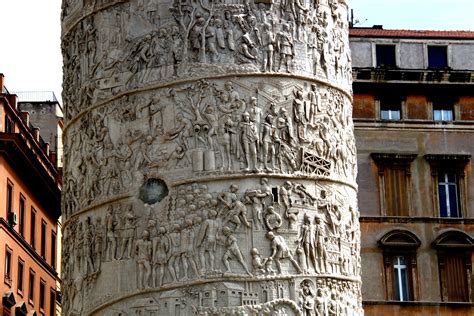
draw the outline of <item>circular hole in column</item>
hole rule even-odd
[[[145,203],[150,204],[154,204],[163,200],[167,196],[169,192],[168,188],[166,184],[163,180],[159,179],[148,179],[142,186],[139,191],[139,198]]]

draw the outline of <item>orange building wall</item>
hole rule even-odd
[[[52,247],[51,242],[52,236],[52,232],[57,233],[57,227],[53,218],[45,212],[26,184],[16,175],[14,171],[8,164],[4,157],[0,157],[0,217],[7,220],[7,185],[8,179],[13,186],[13,196],[12,211],[17,214],[17,224],[13,229],[18,233],[16,237],[3,225],[0,226],[0,237],[2,248],[0,251],[1,264],[0,273],[2,285],[2,293],[13,291],[16,299],[17,303],[22,300],[27,303],[28,310],[35,310],[40,313],[40,279],[44,280],[45,284],[44,305],[45,309],[41,310],[45,315],[49,315],[50,305],[51,289],[56,290],[56,285],[57,277],[50,272],[45,265],[51,266],[57,264],[52,262]],[[19,232],[19,209],[20,193],[25,199],[24,230],[23,238],[27,245],[20,243],[18,238],[22,238]],[[12,253],[11,266],[11,284],[5,281],[5,264],[6,246],[8,246]],[[46,223],[45,256],[43,260],[31,254],[28,250],[35,252],[40,256],[41,248],[41,224],[43,220]],[[31,237],[30,233],[31,225],[31,211],[32,207],[36,210],[35,229],[36,234],[35,239],[35,251],[30,245]],[[18,291],[18,262],[20,257],[24,261],[23,292]],[[29,293],[28,289],[29,283],[29,272],[31,268],[35,273],[33,301],[28,301]],[[55,257],[57,258],[57,245],[58,239],[56,236],[56,253]]]

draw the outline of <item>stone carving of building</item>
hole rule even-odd
[[[128,0],[88,1],[64,0],[62,14],[63,32],[65,128],[63,216],[63,310],[65,315],[361,315],[359,229],[355,179],[357,171],[351,100],[351,60],[348,41],[347,1],[325,0],[306,2],[296,0],[274,1],[158,1]]]
[[[474,100],[473,86],[474,70],[474,32],[462,31],[434,31],[392,30],[375,27],[351,29],[350,41],[353,60],[354,85],[354,120],[358,151],[359,173],[358,177],[362,238],[362,271],[364,308],[366,315],[388,315],[399,314],[422,315],[473,315],[472,258],[474,230],[473,211],[474,181],[472,175]]]

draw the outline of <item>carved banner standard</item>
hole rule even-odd
[[[66,111],[63,206],[63,315],[332,315],[362,315],[360,284],[360,235],[358,218],[356,176],[356,151],[353,133],[351,95],[351,66],[348,40],[347,5],[344,0],[221,0],[63,0],[62,19],[62,45],[65,72],[63,98]]]

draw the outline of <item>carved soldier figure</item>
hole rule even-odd
[[[251,204],[252,210],[252,216],[255,229],[263,229],[264,227],[263,215],[262,213],[264,206],[263,198],[267,197],[269,193],[267,192],[263,192],[259,190],[247,190],[244,196],[246,201]]]
[[[263,65],[263,69],[262,69],[264,72],[269,71],[273,71],[274,48],[276,41],[275,36],[272,30],[272,27],[270,23],[264,23],[263,26],[264,30],[262,34],[263,59],[262,63]]]
[[[135,232],[136,224],[135,226],[136,217],[133,211],[133,206],[130,204],[125,214],[123,219],[124,223],[122,227],[121,236],[120,234],[121,240],[121,254],[120,259],[131,259],[133,240],[135,236]]]
[[[230,264],[229,260],[237,260],[241,265],[244,269],[247,274],[251,275],[247,267],[242,254],[238,245],[237,239],[232,233],[231,229],[226,226],[222,230],[224,237],[224,243],[225,251],[223,255],[222,260],[226,269],[226,272],[231,272]]]
[[[311,222],[309,215],[305,213],[304,216],[303,223],[300,227],[298,237],[296,242],[302,247],[305,255],[306,261],[306,266],[309,267],[310,263],[316,263],[315,244],[316,240],[315,239],[316,235],[314,226]]]
[[[173,229],[168,235],[170,242],[170,257],[168,261],[168,268],[172,277],[173,281],[177,282],[179,274],[179,259],[181,254],[180,239],[180,232],[181,228],[179,224],[174,224]]]
[[[282,31],[277,34],[277,48],[280,54],[280,63],[278,69],[279,72],[283,66],[286,68],[286,72],[291,72],[292,66],[292,61],[294,53],[293,41],[293,37],[289,29],[289,24],[283,24]]]
[[[259,142],[259,137],[257,127],[255,123],[250,120],[250,114],[246,111],[242,116],[242,120],[240,123],[240,133],[241,141],[245,157],[246,166],[245,171],[251,171],[251,162],[255,170],[259,171],[258,166],[257,160],[258,156],[257,149],[257,145]]]
[[[277,267],[279,273],[282,274],[282,269],[280,259],[289,259],[299,274],[303,272],[294,258],[283,236],[277,235],[271,231],[266,234],[266,236],[271,242],[272,253],[270,257],[274,260]]]
[[[145,229],[142,234],[142,238],[136,242],[136,257],[138,265],[138,288],[141,289],[150,287],[150,279],[152,272],[151,264],[152,258],[152,251],[153,247],[149,237],[149,232]]]
[[[201,267],[201,275],[203,275],[205,271],[214,271],[214,267],[215,259],[214,255],[216,251],[217,243],[217,236],[220,225],[217,219],[217,212],[214,210],[210,210],[208,214],[208,218],[202,223],[197,240],[196,246],[201,248],[199,252]],[[206,264],[205,252],[209,257],[209,265]]]
[[[188,267],[189,267],[188,263],[190,263],[193,271],[198,278],[199,274],[195,258],[195,247],[194,243],[195,239],[192,220],[186,219],[181,230],[180,238],[181,250],[181,261],[183,268],[184,276],[184,280],[188,280]]]
[[[166,229],[163,225],[158,228],[158,235],[153,238],[153,286],[158,287],[163,285],[164,277],[164,268],[166,265],[168,258],[168,253],[170,246],[170,242],[168,237],[166,234]]]
[[[235,230],[239,230],[242,221],[246,227],[250,228],[251,226],[247,218],[247,207],[236,197],[232,197],[232,202],[229,209],[227,214],[223,221],[223,225],[224,225],[228,222],[233,222],[236,226]]]
[[[260,275],[265,273],[265,267],[266,259],[261,256],[257,248],[252,248],[251,252],[252,258],[252,263],[253,271],[256,275]]]
[[[95,228],[94,241],[94,259],[95,271],[99,271],[101,266],[102,258],[103,254],[104,238],[104,228],[101,222],[101,217],[97,217],[96,220]]]
[[[107,214],[105,219],[106,231],[106,260],[108,261],[116,259],[117,245],[116,226],[117,228],[118,223],[117,223],[112,205],[110,205],[107,211]]]

